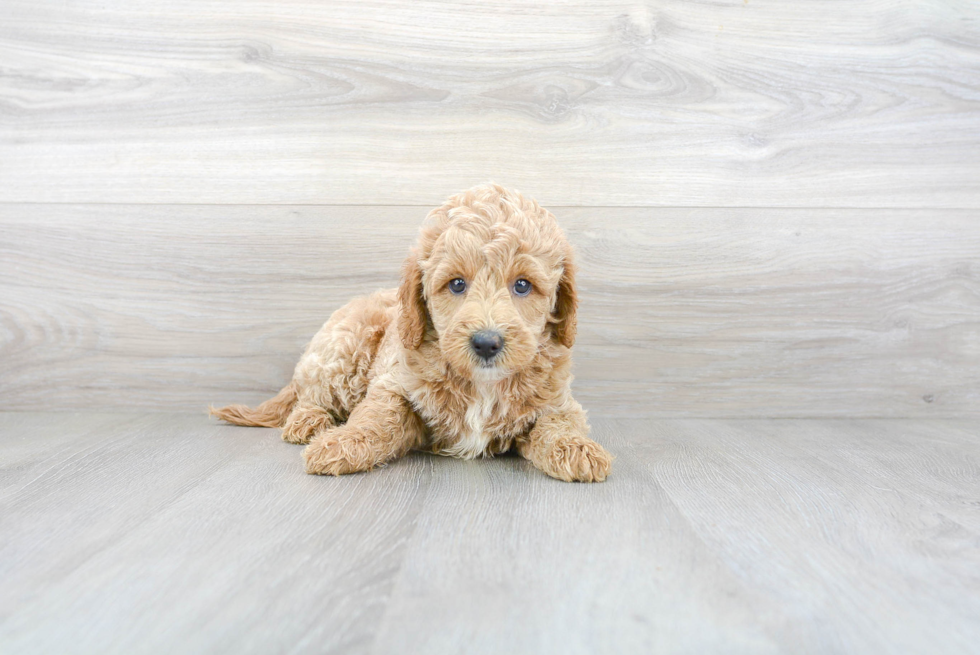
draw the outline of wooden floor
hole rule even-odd
[[[951,420],[618,420],[594,418],[594,436],[617,456],[614,475],[603,485],[571,485],[550,480],[516,457],[468,462],[417,454],[371,474],[335,479],[303,475],[298,448],[279,441],[275,431],[222,426],[198,414],[3,414],[0,420],[0,653],[356,653],[849,652],[968,653],[980,640],[980,437],[975,422]]]
[[[784,1],[400,0],[158,0],[0,1],[0,653],[210,653],[978,653],[980,630],[980,2]],[[298,450],[271,431],[229,427],[183,412],[212,403],[262,401],[287,381],[302,348],[330,313],[355,295],[394,285],[425,213],[454,192],[491,180],[519,189],[554,211],[577,251],[580,307],[575,394],[592,413],[595,436],[618,456],[611,480],[597,487],[555,483],[516,457],[470,463],[417,454],[372,474],[332,480],[304,475]]]

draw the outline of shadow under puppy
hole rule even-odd
[[[571,349],[575,339],[577,302],[572,251],[553,215],[519,193],[493,184],[479,186],[454,196],[426,217],[417,245],[404,264],[400,287],[357,298],[334,313],[312,340],[295,369],[293,379],[277,396],[252,409],[237,404],[211,411],[229,423],[282,428],[284,441],[308,445],[303,453],[307,473],[337,475],[369,470],[417,449],[464,458],[494,455],[514,448],[546,474],[565,481],[602,482],[610,472],[612,456],[589,437],[585,411],[571,395]]]

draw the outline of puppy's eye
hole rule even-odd
[[[531,291],[532,287],[531,283],[527,280],[522,278],[523,279],[519,279],[514,283],[513,288],[514,293],[519,296],[527,296]]]
[[[461,278],[455,278],[449,282],[449,288],[452,293],[458,295],[463,293],[466,289],[466,281]]]

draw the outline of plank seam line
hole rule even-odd
[[[538,203],[546,208],[561,209],[645,209],[668,210],[729,209],[761,210],[884,211],[978,211],[980,207],[958,206],[847,206],[825,205],[819,206],[751,205],[569,205]],[[25,201],[0,201],[0,207],[27,206],[85,206],[150,207],[154,206],[167,207],[313,207],[336,208],[411,208],[430,209],[437,206],[437,203],[430,204],[326,203],[301,203],[297,202],[271,203],[197,203],[175,202],[47,202]]]

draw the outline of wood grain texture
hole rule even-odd
[[[217,652],[283,652],[267,646],[280,643],[303,652],[350,652],[360,650],[373,633],[421,504],[418,497],[427,488],[428,463],[420,458],[408,460],[385,476],[348,478],[326,487],[296,467],[300,450],[285,446],[272,430],[230,431],[209,423],[204,416],[119,416],[62,414],[57,417],[5,416],[0,431],[0,462],[16,482],[0,495],[0,571],[5,582],[0,597],[0,649],[4,654],[62,652],[86,653]],[[78,423],[104,424],[98,437]],[[11,462],[6,457],[11,450],[22,453]]]
[[[117,414],[4,414],[0,415],[0,574],[0,649],[4,653],[324,653],[571,653],[672,652],[713,653],[972,653],[980,636],[980,511],[974,499],[980,466],[980,439],[973,422],[944,420],[595,420],[595,436],[618,457],[612,477],[602,485],[572,485],[551,480],[517,457],[467,462],[417,453],[369,475],[322,479],[303,474],[298,448],[278,441],[274,431],[220,426],[202,416]]]
[[[580,337],[576,347],[576,394],[594,414],[632,416],[978,416],[980,402],[980,217],[975,210],[730,210],[554,208],[578,252],[581,271]],[[320,207],[0,205],[0,406],[10,409],[105,409],[192,410],[214,403],[261,401],[287,382],[305,343],[333,311],[355,295],[397,285],[398,270],[426,210],[418,207]]]
[[[148,4],[129,0],[5,0],[0,9],[0,201],[215,203],[436,204],[448,194],[489,179],[517,187],[552,205],[871,207],[980,207],[980,4],[970,0],[941,2],[728,0],[720,2],[466,1],[263,1],[169,0]]]

